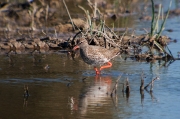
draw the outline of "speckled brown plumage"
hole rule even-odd
[[[120,49],[118,48],[117,48],[110,50],[107,49],[99,46],[88,45],[87,41],[86,40],[82,40],[79,46],[80,48],[80,54],[84,62],[86,62],[88,64],[93,65],[95,66],[100,65],[100,66],[108,62],[115,57],[120,53]]]

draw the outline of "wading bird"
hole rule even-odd
[[[74,51],[78,49],[78,48],[80,49],[80,53],[81,57],[85,63],[90,64],[88,65],[93,65],[94,67],[95,72],[96,70],[96,75],[99,75],[102,69],[109,68],[112,66],[112,63],[109,61],[114,58],[119,54],[121,53],[120,48],[115,48],[111,50],[107,49],[103,47],[97,46],[89,45],[86,39],[82,38],[81,38],[79,42],[73,49]],[[100,69],[98,70],[99,69],[95,66],[100,66]],[[104,65],[105,64],[107,65]]]

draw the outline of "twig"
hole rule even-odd
[[[141,78],[141,82],[140,91],[143,91],[144,89],[144,77],[143,79],[144,75],[143,71],[142,70]]]
[[[144,89],[147,89],[148,86],[152,84],[155,80],[159,79],[159,77],[157,77],[153,79],[150,83],[146,85]]]
[[[168,47],[168,45],[166,45],[166,47],[168,50],[170,54],[173,59],[174,61],[175,59],[172,54],[172,53]]]
[[[118,82],[120,79],[122,75],[120,75],[116,81],[116,84],[115,84],[111,93],[111,98],[113,96],[113,92],[117,93],[116,92],[118,84]]]
[[[42,28],[41,32],[45,35],[47,36],[47,35]]]
[[[151,83],[150,92],[154,91],[153,90],[153,88],[154,82]]]
[[[112,32],[117,39],[119,39],[118,36],[114,33],[114,31],[112,31],[112,29],[110,29],[106,24],[104,24],[106,28],[107,27],[110,30],[110,32]],[[103,22],[104,23],[104,22]]]
[[[121,42],[124,36],[127,32],[128,28],[127,27],[120,40]]]
[[[105,38],[105,37],[107,42],[116,47],[119,47],[119,45],[116,44],[113,40],[107,36],[105,33],[102,32],[97,30],[92,30],[95,31],[95,32],[103,34]],[[111,40],[112,42],[109,41]],[[108,40],[107,40],[108,39]],[[112,42],[113,42],[113,43]]]
[[[149,33],[147,29],[143,28],[144,31],[148,34]]]
[[[122,83],[123,87],[122,86],[122,91],[124,94],[124,83]]]
[[[140,90],[141,99],[141,103],[143,107],[144,97],[144,90]]]
[[[54,29],[55,33],[55,37],[58,38],[57,32],[56,29]]]
[[[130,92],[130,88],[128,78],[126,80],[126,91],[125,89],[126,94],[129,94]]]
[[[147,91],[149,90],[145,89],[148,94],[149,92],[149,96],[150,95],[152,100],[154,100],[154,98],[157,102],[156,96],[155,98],[152,91]]]
[[[24,97],[28,97],[29,95],[28,86],[25,86],[24,84]]]

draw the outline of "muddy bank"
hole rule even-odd
[[[175,59],[170,52],[166,50],[167,44],[173,41],[175,41],[166,36],[161,36],[154,34],[147,33],[140,35],[136,35],[132,30],[130,34],[127,28],[123,33],[118,33],[114,31],[105,24],[105,17],[108,17],[115,21],[121,15],[115,14],[111,11],[99,11],[103,8],[111,9],[112,7],[110,3],[98,2],[94,4],[89,1],[86,3],[90,8],[94,12],[90,13],[83,8],[83,6],[78,5],[77,7],[83,11],[79,18],[73,18],[69,20],[65,20],[62,22],[63,19],[57,19],[57,12],[58,8],[65,6],[63,3],[55,0],[50,2],[44,2],[40,1],[36,2],[12,3],[6,3],[8,2],[1,3],[1,8],[0,15],[2,16],[0,20],[2,24],[0,30],[0,44],[1,54],[6,54],[8,55],[13,53],[16,54],[39,53],[52,53],[61,51],[65,52],[69,54],[73,57],[77,54],[71,49],[78,44],[78,40],[82,37],[86,39],[90,45],[95,45],[109,49],[117,47],[122,50],[123,54],[133,59],[149,61],[158,59]],[[134,15],[131,10],[123,9],[121,5],[118,9],[121,8],[120,13],[123,14]],[[135,0],[132,4],[136,4]],[[105,4],[103,5],[99,3]]]

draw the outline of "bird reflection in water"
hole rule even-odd
[[[80,97],[79,106],[79,112],[84,115],[88,114],[87,113],[87,112],[95,110],[95,109],[100,107],[104,105],[110,104],[111,103],[110,94],[112,86],[112,80],[110,76],[106,76],[96,75],[94,79],[95,79],[93,84],[90,86],[89,87],[88,91]]]

